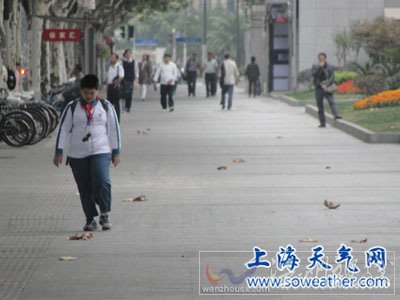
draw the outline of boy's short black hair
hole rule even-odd
[[[256,57],[254,56],[251,57],[251,62],[255,63],[254,62],[256,61]]]
[[[165,53],[164,56],[164,57],[168,57],[171,58],[171,55],[169,53]]]
[[[230,58],[230,54],[229,53],[225,53],[227,54],[224,54],[224,58],[226,59]]]
[[[326,53],[322,52],[321,51],[318,55],[318,57],[323,56],[325,57],[323,58],[327,58],[327,57]]]
[[[86,89],[84,88],[90,89],[94,89],[98,90],[99,88],[99,79],[96,75],[92,74],[87,74],[81,79],[80,86],[81,89]]]

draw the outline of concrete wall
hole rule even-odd
[[[335,54],[335,45],[333,41],[333,37],[334,33],[341,30],[352,22],[356,20],[372,19],[384,15],[385,1],[381,0],[299,0],[299,71],[309,68],[316,60],[316,55],[322,51],[327,53],[328,59],[332,64],[337,65],[337,60]],[[354,59],[354,55],[349,55],[348,60]]]

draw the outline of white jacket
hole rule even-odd
[[[224,84],[227,85],[234,85],[236,80],[236,77],[239,77],[239,72],[236,65],[235,61],[231,59],[225,59],[223,63],[224,65],[225,71]]]
[[[80,102],[76,103],[75,109],[73,115],[71,107],[75,101],[70,102],[66,107],[62,116],[58,131],[56,145],[56,154],[63,154],[63,151],[68,144],[68,156],[72,158],[84,158],[91,155],[99,154],[112,153],[112,155],[119,155],[121,146],[119,123],[113,105],[105,99],[105,103],[108,107],[108,111],[105,110],[100,100],[98,100],[93,112],[93,121],[88,126],[86,112],[81,106]],[[86,141],[82,141],[90,131],[91,137]]]

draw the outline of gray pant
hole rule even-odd
[[[315,91],[316,100],[318,109],[319,120],[321,125],[325,125],[326,123],[324,109],[323,99],[325,98],[327,99],[334,117],[338,117],[339,113],[332,93],[328,93],[323,90],[322,88],[318,87]]]

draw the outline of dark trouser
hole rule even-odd
[[[256,87],[257,79],[249,79],[248,81],[249,85],[248,90],[249,98],[253,92],[253,96],[256,97]]]
[[[197,71],[188,71],[187,74],[188,93],[189,97],[191,95],[195,96],[196,85],[197,75]]]
[[[205,74],[206,88],[207,96],[215,96],[216,92],[216,74],[214,73],[207,73]]]
[[[325,92],[322,88],[318,87],[315,91],[316,100],[318,109],[319,120],[321,125],[325,125],[326,123],[324,109],[323,99],[325,98],[327,99],[334,117],[338,117],[339,113],[334,100],[333,94]]]
[[[107,98],[111,103],[114,107],[117,115],[118,120],[120,123],[120,88],[118,87],[114,87],[114,85],[113,84],[109,84],[107,90]]]
[[[161,85],[160,91],[161,95],[161,105],[163,109],[167,109],[167,96],[168,98],[168,104],[169,108],[170,108],[174,107],[173,92],[174,86],[172,85]]]
[[[98,203],[101,213],[108,213],[111,209],[111,189],[110,172],[111,154],[98,154],[96,155],[92,155],[81,159],[73,158],[68,158],[69,163],[73,173],[73,175],[79,191],[83,210],[85,214],[87,221],[91,221],[98,213],[96,206]]]
[[[126,82],[124,80],[123,85],[124,91],[125,105],[125,109],[130,110],[130,109],[132,105],[132,99],[133,87],[133,83],[132,81]]]
[[[233,84],[231,85],[223,85],[221,95],[221,103],[220,103],[224,108],[225,106],[225,96],[227,92],[228,94],[228,109],[231,109],[232,105],[233,97],[233,92],[234,86]]]

